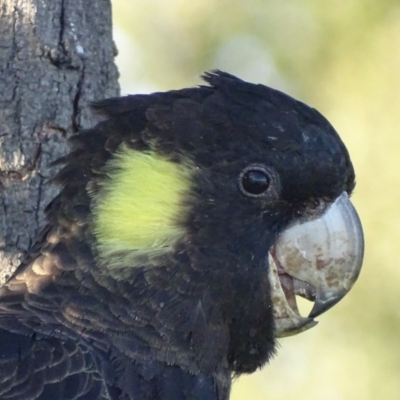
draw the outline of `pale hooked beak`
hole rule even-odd
[[[317,218],[292,225],[281,234],[269,253],[269,277],[271,285],[274,308],[275,332],[275,337],[282,337],[297,334],[314,326],[318,323],[313,319],[340,301],[351,288],[357,279],[362,265],[364,249],[364,243],[362,227],[357,213],[345,191]],[[314,305],[308,317],[302,317],[299,312],[296,301],[295,295],[301,296],[309,300],[314,301]]]

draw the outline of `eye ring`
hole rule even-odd
[[[274,188],[276,182],[275,175],[270,169],[262,165],[258,164],[253,164],[248,166],[240,173],[239,178],[239,188],[243,194],[249,197],[257,198],[261,198],[270,197],[273,192],[274,194],[276,188]]]

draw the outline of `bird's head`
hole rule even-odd
[[[247,83],[230,75],[217,71],[203,76],[210,86],[106,100],[95,106],[109,117],[95,128],[82,133],[74,139],[75,149],[68,158],[69,164],[60,175],[68,194],[83,183],[91,200],[90,219],[98,260],[110,275],[127,278],[132,268],[157,268],[186,254],[188,262],[205,274],[218,269],[244,280],[251,274],[257,277],[263,273],[269,277],[270,299],[273,305],[276,337],[293,334],[315,325],[314,318],[341,299],[354,283],[362,266],[363,242],[361,225],[349,199],[355,184],[355,175],[347,150],[338,135],[326,119],[314,109],[280,92],[264,86]],[[297,308],[295,294],[316,302],[309,317],[303,318]],[[70,173],[75,173],[75,181],[67,178]]]

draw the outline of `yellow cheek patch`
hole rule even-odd
[[[150,260],[169,251],[186,233],[182,223],[188,212],[187,200],[190,195],[193,169],[189,162],[185,163],[179,163],[170,161],[153,151],[143,152],[131,149],[123,144],[113,159],[109,161],[106,167],[108,176],[104,183],[100,193],[95,195],[94,204],[94,232],[97,239],[99,254],[105,265],[111,268],[132,267],[138,257]]]

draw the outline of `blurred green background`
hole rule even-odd
[[[250,81],[263,83],[282,90],[317,108],[331,121],[349,148],[357,173],[357,185],[353,199],[363,222],[366,238],[365,264],[360,278],[350,295],[331,311],[319,318],[320,324],[312,330],[298,336],[281,340],[278,356],[260,372],[240,378],[233,384],[233,400],[291,400],[400,400],[400,269],[397,252],[400,246],[400,4],[398,0],[178,0],[113,0],[115,40],[120,52],[117,61],[121,74],[122,93],[148,92],[191,86],[200,83],[199,76],[205,69],[220,68]]]

